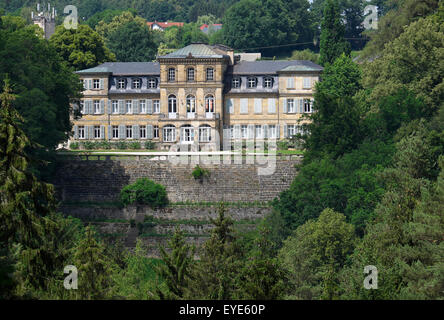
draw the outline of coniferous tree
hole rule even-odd
[[[342,22],[339,7],[336,0],[327,0],[325,4],[323,19],[321,25],[320,52],[319,63],[324,66],[332,63],[343,53],[350,55],[350,44],[345,39],[345,27]]]
[[[78,298],[86,300],[104,299],[109,297],[111,286],[111,269],[110,262],[104,253],[105,253],[105,246],[94,238],[95,234],[90,225],[86,229],[85,237],[81,240],[76,249],[74,256],[74,264],[78,271]]]
[[[218,209],[218,218],[212,221],[215,227],[212,231],[210,239],[204,244],[200,259],[190,276],[190,283],[184,298],[191,299],[200,299],[223,300],[230,299],[237,295],[239,271],[241,267],[243,253],[234,234],[232,228],[234,223],[232,219],[225,217],[225,208],[223,202]]]
[[[157,274],[164,280],[169,291],[164,292],[158,288],[157,293],[162,299],[174,300],[183,298],[185,290],[194,260],[194,254],[195,248],[186,243],[184,233],[177,227],[172,238],[168,243],[171,252],[169,254],[163,247],[159,247],[161,258],[164,264],[160,264],[156,269]]]

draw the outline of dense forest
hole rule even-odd
[[[31,1],[2,1],[9,14],[1,13],[0,23],[0,298],[5,299],[285,299],[444,299],[444,285],[444,4],[437,0],[377,0],[381,17],[378,30],[365,33],[369,41],[359,53],[359,64],[352,57],[353,43],[349,42],[348,28],[343,18],[343,6],[354,1],[329,0],[312,2],[318,6],[311,24],[303,23],[307,9],[301,9],[300,15],[286,17],[285,13],[309,5],[307,1],[293,0],[191,1],[131,1],[131,6],[122,1],[82,1],[81,12],[89,19],[108,10],[121,10],[90,24],[86,22],[76,31],[59,28],[49,42],[36,35],[37,29],[20,17],[19,9],[31,5]],[[291,186],[272,202],[273,211],[250,233],[238,233],[222,202],[209,237],[194,260],[195,248],[186,242],[183,231],[176,230],[158,260],[148,259],[142,242],[138,242],[134,252],[128,252],[118,243],[110,244],[100,239],[93,228],[76,219],[59,215],[53,186],[45,182],[56,159],[53,154],[57,144],[66,140],[71,129],[69,100],[80,96],[81,86],[73,70],[93,66],[105,61],[133,59],[152,60],[157,51],[171,49],[170,42],[161,46],[159,36],[146,29],[144,19],[197,21],[198,17],[210,14],[228,24],[231,20],[247,25],[253,11],[265,18],[253,29],[240,29],[254,34],[275,24],[267,18],[282,19],[276,26],[282,33],[271,39],[245,41],[229,28],[222,31],[222,39],[237,41],[235,47],[273,45],[311,37],[319,27],[319,53],[296,51],[292,55],[309,57],[325,66],[321,81],[315,86],[315,113],[309,115],[303,133],[291,138],[304,148],[304,159]],[[147,35],[142,46],[152,49],[143,55],[124,57],[116,44],[120,41],[137,41],[124,35],[139,32]],[[81,275],[78,290],[64,290],[62,269],[67,265],[76,265]],[[366,290],[363,286],[364,266],[378,266],[379,290]],[[189,37],[185,32],[167,39],[178,46],[194,40],[191,27]],[[308,34],[297,26],[310,26]],[[54,1],[59,7],[64,1]]]

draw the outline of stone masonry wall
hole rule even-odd
[[[301,160],[277,160],[274,175],[258,175],[259,164],[233,164],[199,165],[209,170],[209,175],[201,182],[191,177],[195,165],[174,165],[168,161],[138,160],[125,159],[121,160],[60,160],[54,183],[59,199],[63,201],[74,202],[95,202],[116,201],[123,186],[135,182],[137,178],[147,177],[165,186],[171,202],[190,201],[196,202],[201,201],[211,202],[224,201],[234,202],[241,201],[249,202],[258,201],[269,201],[278,196],[281,191],[288,189],[297,172],[295,165]]]

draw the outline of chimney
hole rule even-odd
[[[227,50],[227,53],[230,58],[230,65],[234,65],[235,64],[234,57],[234,50],[230,48],[230,49]]]

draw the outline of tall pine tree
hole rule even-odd
[[[345,27],[342,21],[341,15],[337,0],[327,0],[325,4],[323,19],[321,24],[320,53],[319,63],[324,66],[332,63],[343,53],[350,55],[350,44],[345,39]]]

